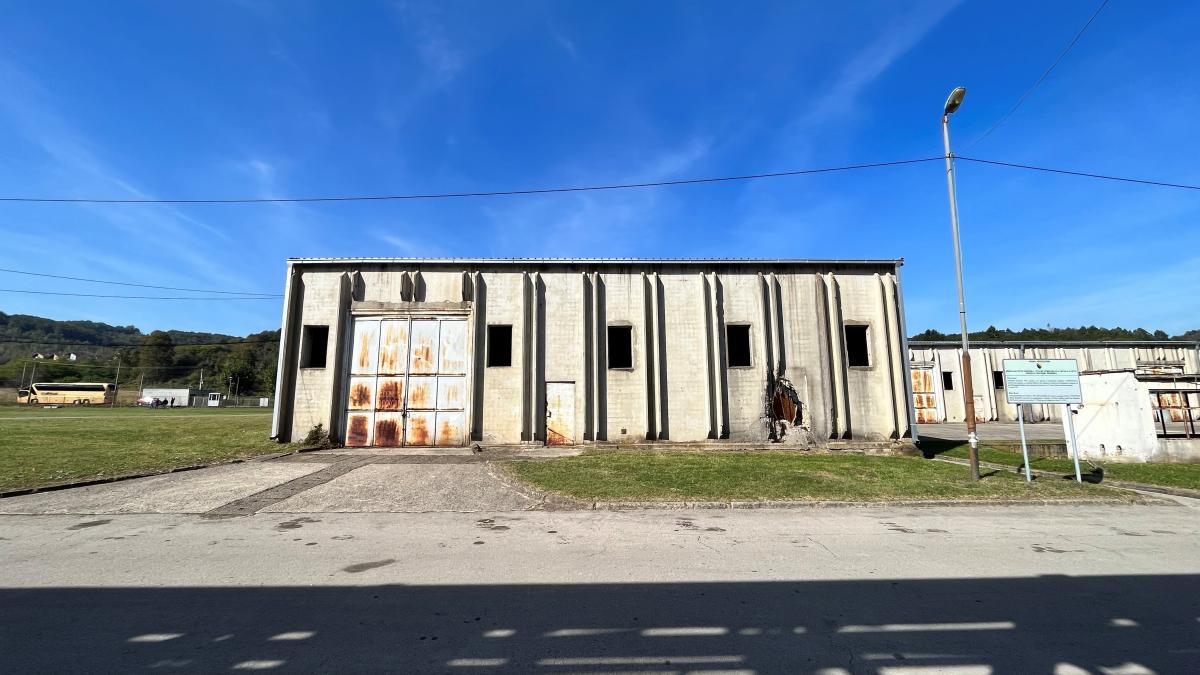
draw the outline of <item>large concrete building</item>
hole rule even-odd
[[[700,260],[546,260],[289,259],[272,435],[281,440],[299,439],[318,423],[349,446],[616,442],[782,441],[821,445],[830,439],[893,440],[910,437],[911,404],[899,273],[902,261]]]

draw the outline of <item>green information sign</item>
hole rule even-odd
[[[1009,404],[1081,404],[1082,400],[1077,360],[1071,359],[1004,359],[1003,364],[1006,399]]]

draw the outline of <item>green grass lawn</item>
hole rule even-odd
[[[268,440],[270,422],[269,412],[263,409],[172,409],[68,407],[55,409],[0,407],[0,491],[4,491],[168,469],[283,451],[290,447]]]
[[[1133,501],[1131,494],[1067,481],[1037,481],[1030,485],[1012,473],[998,472],[976,483],[971,482],[964,467],[912,457],[884,457],[832,454],[813,455],[785,452],[708,452],[692,453],[598,452],[541,461],[508,461],[501,466],[517,478],[546,491],[582,500],[617,501],[691,501],[764,500],[884,502],[899,500],[990,500],[1009,501],[1095,498]]]
[[[1200,464],[1185,464],[1143,463],[1135,464],[1107,462],[1101,464],[1104,470],[1105,479],[1133,482],[1154,485],[1200,490]],[[1016,467],[1023,463],[1020,446],[1010,447],[981,446],[979,450],[980,461]],[[1074,475],[1074,462],[1068,458],[1035,458],[1031,458],[1031,468]],[[968,457],[967,445],[955,445],[944,449],[936,448],[937,454],[964,459]],[[1086,472],[1091,468],[1086,461],[1081,461],[1081,469]]]

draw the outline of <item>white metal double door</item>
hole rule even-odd
[[[467,321],[460,317],[358,318],[354,321],[344,443],[349,447],[378,446],[460,446],[466,444],[466,411],[468,368]]]

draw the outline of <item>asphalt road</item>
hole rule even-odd
[[[0,515],[0,651],[4,672],[212,672],[216,671],[458,673],[1043,673],[1196,673],[1200,652],[1200,510],[1189,505],[1127,506],[851,508],[733,511],[394,513],[270,513],[235,518],[176,513]]]

